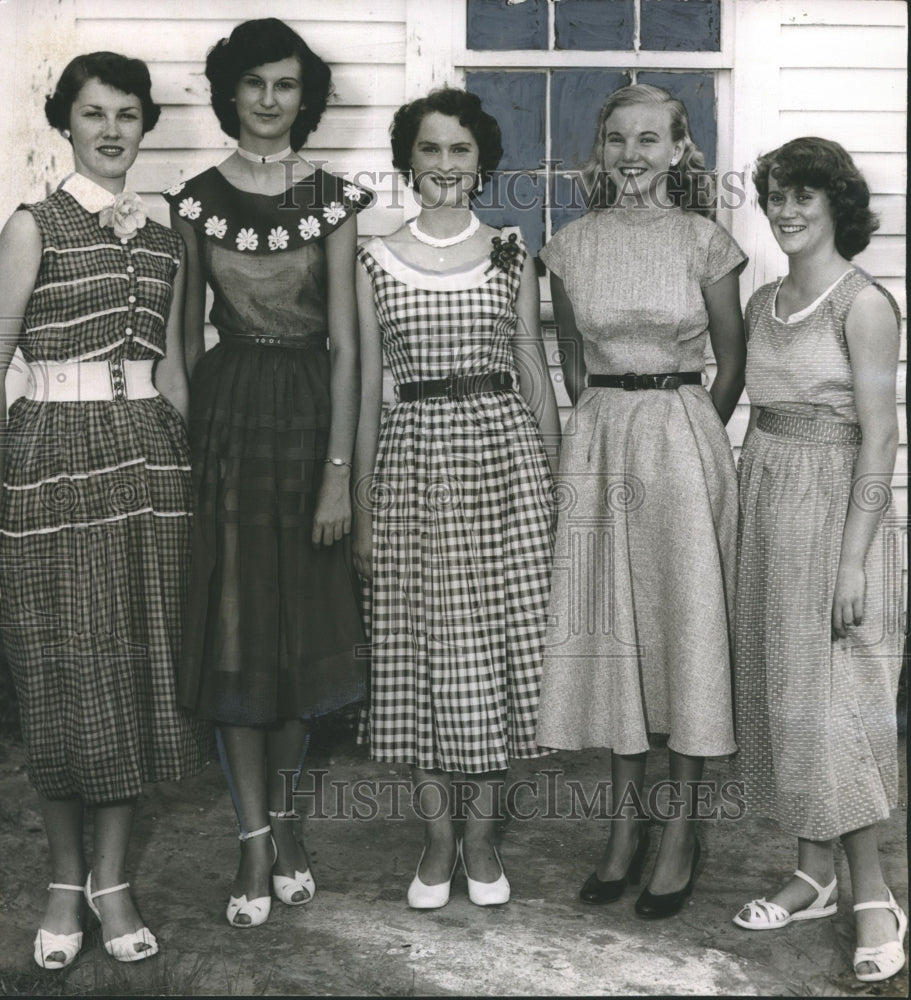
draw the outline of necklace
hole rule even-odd
[[[420,242],[435,248],[446,248],[466,241],[477,232],[480,226],[480,221],[477,216],[471,214],[468,226],[462,231],[454,236],[442,239],[430,236],[417,227],[417,218],[408,221],[408,227],[413,237]]]
[[[254,154],[244,149],[238,145],[236,152],[243,158],[251,162],[264,164],[282,161],[292,155],[292,150],[290,145],[283,150],[277,153],[266,155]]]

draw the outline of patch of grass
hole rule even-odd
[[[178,969],[169,964],[166,954],[137,963],[119,964],[95,951],[64,970],[44,970],[37,968],[28,972],[0,970],[0,996],[110,996],[127,997],[150,996],[196,996],[208,963],[198,956],[187,970]]]

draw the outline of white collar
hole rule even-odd
[[[96,213],[113,204],[115,200],[115,195],[80,173],[72,173],[60,184],[59,189],[68,192],[87,212]]]

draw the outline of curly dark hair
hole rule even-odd
[[[326,107],[331,90],[331,72],[329,66],[311,50],[304,40],[284,22],[274,17],[243,22],[235,27],[228,38],[222,38],[207,54],[205,73],[211,85],[211,103],[223,131],[235,140],[239,137],[240,125],[234,101],[237,84],[243,74],[253,68],[294,56],[300,65],[302,92],[305,105],[297,116],[290,133],[290,144],[295,151],[301,148],[310,134],[317,126]]]
[[[479,172],[485,182],[501,160],[503,152],[500,128],[495,118],[483,111],[480,98],[464,90],[448,87],[433,90],[427,96],[404,105],[395,113],[390,130],[393,165],[407,181],[411,172],[411,154],[422,120],[429,114],[435,112],[458,119],[459,124],[471,132],[479,148]]]
[[[86,82],[95,79],[125,94],[137,97],[141,102],[143,135],[155,127],[158,121],[161,109],[151,98],[151,80],[146,62],[108,51],[99,51],[77,56],[65,67],[52,94],[45,99],[45,112],[48,122],[54,128],[60,130],[69,128],[72,106]]]
[[[879,227],[879,220],[869,207],[870,192],[867,184],[850,155],[837,142],[817,137],[800,137],[758,158],[753,175],[763,213],[767,211],[770,175],[780,187],[795,188],[805,187],[825,191],[834,222],[836,250],[848,261],[868,246],[871,236]]]

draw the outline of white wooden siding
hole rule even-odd
[[[20,200],[42,198],[71,167],[68,148],[45,124],[40,104],[66,62],[77,52],[110,47],[149,61],[156,99],[165,106],[159,126],[147,136],[130,179],[162,222],[168,218],[165,203],[156,192],[217,162],[234,144],[220,132],[211,110],[203,67],[206,50],[240,21],[252,16],[277,16],[287,21],[332,65],[335,95],[305,153],[341,172],[368,171],[379,203],[358,218],[361,236],[389,233],[400,224],[404,215],[400,190],[392,175],[387,129],[395,108],[439,84],[461,82],[466,66],[547,65],[611,65],[716,69],[718,73],[718,169],[743,173],[749,201],[722,219],[752,258],[741,283],[744,303],[755,288],[784,270],[785,263],[757,207],[748,179],[756,155],[798,135],[817,134],[837,139],[852,153],[870,183],[882,226],[859,261],[895,295],[905,315],[906,61],[907,11],[899,0],[722,0],[722,53],[615,53],[472,53],[465,50],[465,0],[274,0],[260,4],[242,0],[14,0],[0,4],[0,22],[8,58],[0,69],[0,98],[9,112],[0,119],[4,166],[0,173],[0,209],[5,218]],[[896,510],[907,513],[907,442],[902,411],[902,438],[896,482]],[[738,450],[747,421],[745,399],[728,427],[733,445]],[[904,337],[899,398],[904,405],[906,379]],[[542,283],[545,320],[551,318],[546,281]],[[556,377],[560,403],[568,403]]]

